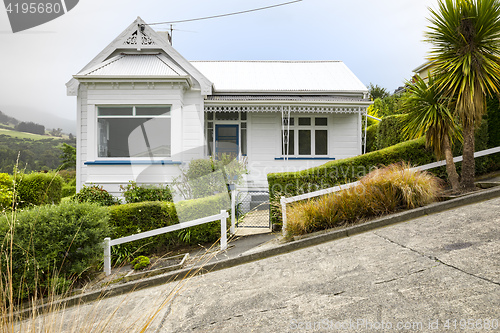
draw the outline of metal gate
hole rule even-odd
[[[269,192],[259,192],[255,191],[241,192],[238,191],[236,195],[236,226],[239,227],[266,228],[270,228],[269,207],[270,207],[269,200]]]

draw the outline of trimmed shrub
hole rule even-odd
[[[8,208],[12,206],[13,193],[13,182],[12,178],[9,174],[5,173],[0,173],[0,210],[2,210]]]
[[[81,203],[85,202],[94,203],[98,204],[102,206],[110,206],[119,204],[119,201],[106,191],[102,186],[94,185],[88,187],[83,185],[82,189],[74,196],[74,201]]]
[[[69,281],[82,276],[101,263],[102,259],[102,243],[104,238],[109,236],[108,215],[106,210],[94,204],[84,203],[65,202],[58,205],[47,205],[36,207],[22,211],[17,211],[14,226],[10,216],[4,216],[0,218],[0,229],[2,237],[2,252],[0,258],[1,267],[5,273],[6,261],[9,256],[9,251],[12,250],[13,268],[12,285],[15,290],[15,294],[20,294],[22,299],[33,294],[36,288],[45,295],[51,283],[55,281],[60,285],[66,285]],[[13,248],[9,250],[8,246],[11,235],[10,228],[14,228]]]
[[[403,134],[403,129],[405,125],[404,119],[405,115],[392,115],[385,117],[380,121],[377,132],[377,148],[381,149],[395,145],[402,142],[406,141]]]
[[[393,212],[400,208],[415,208],[435,201],[440,191],[440,179],[427,172],[409,170],[409,166],[401,163],[391,165],[382,169],[374,170],[360,180],[360,184],[354,187],[307,201],[297,202],[291,205],[287,213],[288,220],[287,231],[289,236],[304,234],[320,230],[342,226],[356,222],[360,220]]]
[[[172,225],[178,223],[174,203],[155,201],[153,202],[145,202],[117,205],[109,207],[110,219],[110,225],[112,228],[112,239],[119,238]],[[134,256],[144,254],[150,254],[158,251],[175,242],[177,237],[174,233],[169,233],[122,244],[120,246],[120,251],[128,253]],[[115,253],[116,257],[119,254]]]
[[[164,201],[173,202],[172,194],[169,187],[161,185],[159,186],[139,186],[135,181],[130,181],[127,186],[120,186],[120,188],[123,192],[123,195],[127,203],[132,203],[150,201]]]
[[[230,202],[227,194],[184,201],[174,204],[170,202],[163,202],[157,201],[126,204],[110,207],[110,224],[113,229],[113,238],[119,238],[176,224],[180,221],[185,222],[217,214],[222,210],[230,208]],[[147,255],[164,250],[168,247],[183,244],[195,244],[213,242],[220,238],[220,221],[215,221],[173,232],[122,244],[118,247],[112,246],[113,261],[126,260],[138,255]]]
[[[176,205],[178,215],[180,221],[184,222],[213,215],[219,214],[221,210],[230,210],[230,200],[227,193],[223,193],[216,195],[203,198],[178,202]],[[180,231],[178,236],[183,243],[191,244],[191,245],[195,244],[213,242],[217,241],[221,237],[220,226],[220,221],[215,221],[184,229]],[[228,221],[228,228],[229,226],[229,219]]]
[[[63,180],[60,176],[54,173],[32,173],[30,174],[20,174],[16,176],[16,181],[17,187],[16,189],[20,207],[26,207],[31,205],[54,204],[59,204],[61,200]]]
[[[372,125],[371,125],[366,128],[366,152],[370,152],[378,150],[377,145],[377,135],[379,124],[379,122],[376,123]]]

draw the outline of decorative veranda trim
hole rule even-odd
[[[342,107],[320,106],[284,106],[280,105],[266,106],[223,106],[225,105],[213,106],[205,105],[204,112],[281,112],[283,107],[289,108],[290,112],[317,113],[366,113],[366,107]]]

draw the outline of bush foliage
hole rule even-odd
[[[406,141],[403,129],[405,125],[404,115],[391,115],[383,118],[380,122],[378,127],[376,136],[377,140],[377,149],[381,149],[392,146],[399,143]]]
[[[2,271],[5,272],[6,266],[6,258],[9,258],[9,242],[13,234],[12,258],[13,262],[13,278],[12,285],[22,298],[33,294],[36,289],[46,292],[50,282],[55,279],[60,283],[64,283],[70,279],[81,276],[100,263],[102,259],[102,242],[105,237],[109,236],[108,215],[106,210],[94,204],[67,202],[58,205],[47,205],[36,207],[22,211],[18,210],[14,215],[0,217],[0,227],[2,238],[2,244],[0,262]],[[12,216],[14,216],[15,223],[13,225]]]
[[[2,210],[8,208],[12,206],[13,194],[13,181],[11,176],[5,173],[0,173],[0,210]]]
[[[123,191],[123,195],[127,203],[132,203],[150,201],[166,201],[171,202],[173,201],[172,194],[169,187],[161,185],[157,186],[153,186],[137,185],[137,183],[131,180],[127,186],[120,185],[120,189]]]
[[[74,201],[81,203],[85,202],[94,203],[98,204],[102,206],[110,206],[115,205],[119,203],[119,201],[106,191],[102,186],[96,185],[87,186],[83,185],[82,189],[74,196]]]
[[[360,184],[351,188],[310,200],[295,203],[289,206],[287,230],[288,236],[298,235],[335,227],[344,226],[359,220],[393,212],[399,208],[413,208],[425,205],[436,200],[440,190],[440,179],[428,173],[409,169],[409,165],[401,164],[393,164],[382,169],[374,170],[360,180]]]
[[[51,173],[42,173],[20,174],[16,175],[16,181],[17,187],[16,189],[20,207],[25,207],[33,205],[52,204],[57,204],[61,202],[63,181],[61,177],[55,173],[49,172]]]
[[[156,201],[125,204],[110,207],[110,224],[113,230],[113,238],[119,238],[172,225],[180,222],[185,222],[217,214],[223,209],[228,209],[230,204],[227,194],[185,201],[177,203]],[[127,257],[146,254],[147,255],[164,250],[169,247],[184,244],[196,244],[214,242],[220,237],[220,221],[215,221],[177,231],[127,243],[121,244],[119,250],[114,250],[116,260],[125,253]]]
[[[153,202],[145,202],[125,204],[113,206],[109,208],[110,218],[110,225],[112,228],[112,239],[119,238],[172,225],[178,223],[175,207],[171,202],[165,202],[155,201]],[[176,237],[171,233],[169,233],[127,243],[121,244],[120,249],[134,255],[148,254],[156,252],[175,242]]]

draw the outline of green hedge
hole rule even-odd
[[[379,124],[379,122],[376,123],[372,125],[371,125],[366,128],[366,152],[370,152],[378,150],[377,145],[377,136]]]
[[[403,129],[405,125],[404,119],[405,115],[393,115],[385,117],[380,121],[377,132],[377,149],[381,149],[392,146],[399,143],[406,141],[406,140],[403,134]]]
[[[15,245],[12,250],[13,266],[13,275],[10,282],[15,290],[15,294],[21,293],[21,299],[33,294],[36,287],[40,288],[45,295],[51,281],[57,281],[58,287],[69,286],[71,280],[89,272],[89,268],[95,267],[102,262],[102,240],[109,235],[108,216],[107,210],[94,204],[84,203],[65,202],[59,205],[45,205],[24,210],[18,210],[15,214],[14,237],[13,241]],[[5,270],[9,250],[8,246],[11,235],[9,231],[12,224],[11,215],[0,216],[0,233],[3,246],[0,258],[0,263]]]
[[[32,173],[30,174],[19,174],[16,178],[17,187],[16,189],[20,207],[25,207],[33,205],[52,204],[59,204],[61,201],[62,193],[63,179],[58,175],[54,173]]]
[[[112,235],[113,239],[127,236],[168,226],[179,223],[178,212],[181,221],[185,222],[196,219],[218,214],[220,210],[229,208],[230,203],[227,194],[179,202],[176,204],[169,202],[155,201],[125,204],[109,207],[110,217],[110,224],[113,230]],[[197,226],[128,243],[122,244],[114,250],[116,256],[127,254],[140,255],[148,255],[165,249],[171,246],[182,244],[194,244],[212,242],[216,241],[220,236],[220,222],[216,221]]]
[[[112,239],[123,237],[171,225],[178,223],[178,221],[174,205],[169,202],[151,201],[153,202],[145,202],[117,205],[109,207],[110,217],[110,225],[112,228]],[[134,256],[144,254],[150,254],[158,251],[173,243],[175,239],[172,233],[168,233],[120,245],[121,249],[126,252],[134,253]]]
[[[230,207],[230,200],[227,193],[223,193],[214,196],[178,202],[176,205],[179,220],[184,222],[213,215],[219,214],[221,210],[225,210],[229,211]],[[185,229],[179,232],[179,238],[184,243],[193,245],[200,243],[215,242],[221,236],[220,229],[220,221],[216,221]],[[227,227],[229,227],[230,221],[228,218],[227,223]]]

